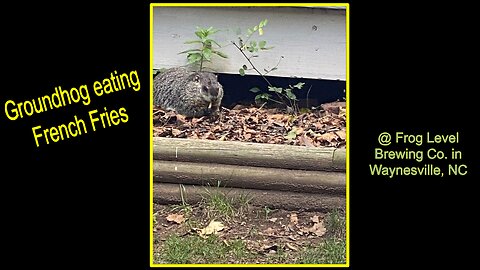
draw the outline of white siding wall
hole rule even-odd
[[[154,7],[153,44],[153,64],[155,69],[186,65],[186,54],[177,54],[181,51],[191,49],[195,44],[184,44],[184,41],[196,39],[194,32],[197,26],[202,27],[213,27],[222,30],[213,36],[222,45],[228,45],[220,51],[228,54],[229,60],[213,56],[213,65],[209,66],[218,72],[238,74],[238,69],[247,62],[240,53],[233,45],[229,45],[232,40],[236,41],[235,31],[239,26],[244,33],[247,28],[254,26],[264,19],[268,19],[268,23],[264,30],[265,34],[256,40],[262,39],[267,41],[267,46],[275,46],[272,50],[259,52],[259,57],[252,59],[259,69],[270,68],[276,65],[280,56],[284,56],[277,70],[268,74],[272,76],[346,80],[346,21],[345,10],[340,9],[273,7]],[[254,71],[246,74],[256,74]]]

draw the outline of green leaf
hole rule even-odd
[[[194,52],[201,52],[201,50],[199,49],[191,49],[177,53],[180,54]]]
[[[281,88],[270,86],[269,85],[268,90],[273,92],[282,93],[283,89]]]
[[[209,59],[210,59],[212,54],[212,50],[210,49],[205,49],[202,51],[204,58]]]
[[[189,63],[192,64],[200,61],[201,59],[202,58],[200,53],[192,53],[190,54],[189,54],[187,58]]]
[[[258,25],[254,26],[253,31],[254,32],[258,30],[258,26],[256,26]]]
[[[267,93],[262,93],[257,95],[256,94],[255,100],[256,102],[261,101],[268,101],[270,99],[271,95]]]
[[[221,57],[223,58],[227,58],[229,57],[225,54],[219,51],[212,50],[212,53],[216,54]]]
[[[263,33],[263,28],[259,28],[258,31],[260,36],[263,35],[264,31]]]
[[[212,44],[211,40],[207,39],[203,41],[204,45],[203,43],[203,49],[210,49],[212,48]]]
[[[248,46],[247,45],[247,50],[252,53],[254,52],[254,47]]]
[[[248,35],[249,35],[253,34],[253,30],[249,28],[248,30],[247,28],[247,31]]]
[[[260,22],[259,27],[263,27],[266,26],[266,25],[268,21],[269,20],[265,19],[264,20]]]
[[[298,83],[292,87],[299,89],[303,89],[301,88],[303,87],[305,83],[301,82],[299,83]]]
[[[242,76],[246,75],[245,74],[245,70],[242,68],[239,69],[239,74]]]
[[[262,40],[261,42],[260,40],[258,44],[261,49],[265,48],[266,44],[266,41]]]
[[[208,35],[212,35],[219,32],[221,31],[218,29],[210,29],[211,28],[213,27],[210,27],[209,30],[207,31],[208,33]]]
[[[250,46],[252,47],[256,47],[257,44],[256,41],[250,41]]]
[[[200,40],[192,40],[188,41],[185,41],[184,44],[189,44],[198,43],[202,43],[202,41]]]
[[[255,93],[260,92],[258,91],[262,91],[257,87],[254,87],[252,88],[248,91]]]
[[[202,31],[198,30],[200,31],[196,31],[195,33],[197,36],[198,37],[201,39],[204,39],[205,38]]]
[[[290,100],[297,100],[296,97],[296,96],[292,91],[291,89],[286,89],[285,92],[287,96]]]
[[[297,133],[297,128],[295,127],[293,127],[291,131],[290,130],[286,136],[283,136],[287,139],[291,140],[296,139],[297,134],[296,131]]]

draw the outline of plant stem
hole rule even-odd
[[[242,53],[242,54],[245,58],[250,64],[255,71],[265,80],[270,87],[274,87],[273,86],[269,81],[255,66],[251,61],[250,59],[238,45],[233,41],[230,42]],[[285,104],[283,97],[277,92],[275,92],[278,97],[283,101],[277,103],[283,104],[281,103]]]
[[[275,102],[275,103],[285,105],[283,102],[278,101],[274,99],[269,98],[268,100]]]
[[[274,87],[273,86],[265,76],[260,72],[246,55],[243,51],[235,42],[231,41],[234,46],[240,51],[245,58],[250,64],[255,71],[267,82],[270,87]]]

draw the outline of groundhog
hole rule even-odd
[[[188,117],[199,117],[207,115],[217,114],[223,97],[223,87],[217,80],[217,75],[207,72],[197,72],[189,71],[184,68],[171,68],[154,77],[153,85],[154,95],[154,104],[168,110],[174,110],[178,113]]]

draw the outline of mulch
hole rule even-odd
[[[172,111],[165,111],[158,107],[153,109],[153,119],[154,125],[153,130],[154,136],[172,138],[206,139],[210,140],[231,141],[294,145],[310,147],[346,147],[346,113],[345,102],[332,102],[321,106],[315,109],[295,115],[288,114],[277,108],[269,109],[265,108],[247,107],[238,105],[231,109],[222,107],[218,117],[205,116],[200,118],[187,118]]]

